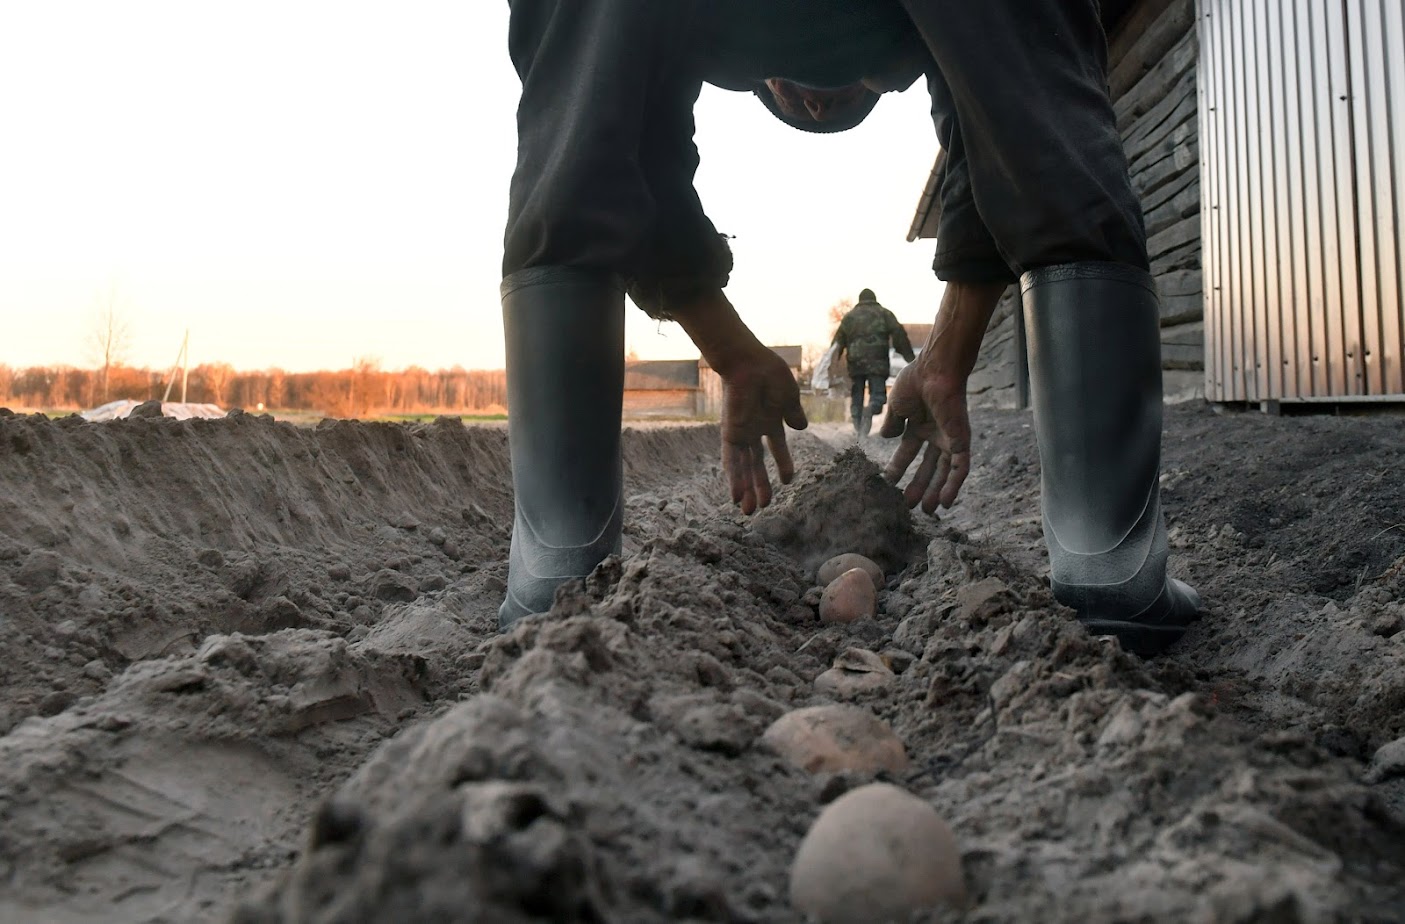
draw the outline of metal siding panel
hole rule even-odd
[[[1300,114],[1301,98],[1298,58],[1292,43],[1297,35],[1295,2],[1288,2],[1278,22],[1279,78],[1282,89],[1282,120],[1277,142],[1281,153],[1280,193],[1284,210],[1280,220],[1283,275],[1284,357],[1283,396],[1296,398],[1311,394],[1311,326],[1307,288],[1308,266],[1305,235],[1302,130]]]
[[[1250,238],[1248,223],[1251,210],[1244,173],[1246,155],[1246,109],[1249,98],[1245,90],[1245,55],[1242,51],[1248,39],[1244,31],[1242,3],[1230,2],[1226,11],[1225,53],[1230,66],[1231,97],[1229,111],[1231,140],[1225,165],[1231,181],[1230,219],[1227,226],[1230,248],[1230,283],[1227,296],[1230,300],[1230,360],[1231,400],[1245,401],[1250,399],[1245,358],[1248,352],[1248,333],[1252,325],[1252,293],[1246,283],[1250,275],[1248,242]]]
[[[1308,174],[1312,187],[1307,227],[1309,236],[1312,286],[1312,347],[1314,351],[1314,395],[1321,397],[1340,392],[1343,371],[1335,349],[1341,336],[1333,337],[1333,331],[1339,330],[1340,297],[1342,293],[1336,248],[1336,187],[1332,169],[1332,91],[1326,34],[1326,16],[1317,0],[1298,0],[1297,7],[1305,26],[1301,39],[1308,45],[1309,67],[1307,94],[1304,101],[1305,116],[1311,123],[1311,133],[1303,139],[1309,163]]]
[[[1249,237],[1243,243],[1249,259],[1249,305],[1253,312],[1248,325],[1248,342],[1243,353],[1243,364],[1248,372],[1249,399],[1259,403],[1268,396],[1263,371],[1264,341],[1267,337],[1267,303],[1264,297],[1264,213],[1266,205],[1263,189],[1263,89],[1258,70],[1263,61],[1263,39],[1259,33],[1259,20],[1264,0],[1248,0],[1245,4],[1245,33],[1243,82],[1248,160],[1243,168],[1249,192]]]
[[[1388,389],[1395,395],[1405,395],[1405,247],[1401,240],[1401,225],[1405,218],[1405,51],[1405,3],[1400,0],[1382,0],[1384,27],[1382,34],[1383,45],[1386,50],[1390,161],[1392,197],[1381,207],[1389,209],[1388,240],[1393,241],[1394,289],[1386,293],[1382,308],[1387,324],[1387,334],[1382,361],[1387,370],[1386,380]]]
[[[1261,123],[1265,245],[1264,274],[1265,332],[1266,339],[1259,356],[1266,397],[1277,398],[1285,395],[1283,374],[1285,327],[1290,334],[1292,325],[1284,322],[1291,305],[1285,284],[1291,265],[1291,255],[1282,252],[1288,238],[1282,226],[1288,202],[1281,136],[1284,123],[1283,83],[1280,69],[1282,58],[1280,23],[1282,17],[1281,0],[1261,0],[1260,15],[1261,48],[1260,81],[1266,91],[1259,96],[1265,107]]]
[[[1349,395],[1353,378],[1347,356],[1345,318],[1346,306],[1356,304],[1349,283],[1355,272],[1354,246],[1343,241],[1339,205],[1343,185],[1341,169],[1349,169],[1349,158],[1342,155],[1341,138],[1344,133],[1337,126],[1347,118],[1346,93],[1338,72],[1344,70],[1344,60],[1334,36],[1343,30],[1340,4],[1334,1],[1313,5],[1315,22],[1311,34],[1317,46],[1316,105],[1319,121],[1318,141],[1321,158],[1321,209],[1318,217],[1323,230],[1326,338],[1325,355],[1329,364],[1329,396]],[[1350,186],[1348,173],[1345,185],[1349,204]]]
[[[1405,0],[1371,0],[1378,71],[1373,95],[1380,100],[1381,121],[1374,125],[1375,196],[1373,200],[1378,279],[1377,308],[1380,313],[1380,333],[1371,353],[1382,395],[1402,395],[1405,391],[1405,377],[1401,368],[1402,340],[1405,336],[1401,296],[1401,244],[1399,240],[1399,211],[1402,181],[1401,134],[1405,113],[1402,109],[1401,93],[1405,90],[1405,9]]]
[[[1197,26],[1200,45],[1200,70],[1196,81],[1200,95],[1200,187],[1203,192],[1200,220],[1203,242],[1201,252],[1205,322],[1205,395],[1211,400],[1225,400],[1224,355],[1224,299],[1221,294],[1223,261],[1221,255],[1225,211],[1220,206],[1223,196],[1221,188],[1224,171],[1224,154],[1222,150],[1222,89],[1220,53],[1221,43],[1217,33],[1218,20],[1210,6],[1212,0],[1197,0]]]
[[[1200,0],[1198,7],[1203,254],[1206,346],[1206,394],[1214,400],[1249,401],[1271,399],[1405,396],[1405,257],[1399,236],[1405,196],[1405,0]]]
[[[1214,222],[1215,268],[1213,288],[1206,284],[1207,295],[1213,295],[1215,308],[1215,325],[1207,328],[1215,342],[1208,346],[1215,362],[1216,392],[1220,400],[1232,400],[1229,324],[1229,280],[1228,236],[1226,226],[1231,206],[1228,196],[1227,159],[1227,116],[1230,105],[1227,86],[1224,28],[1224,17],[1211,12],[1204,36],[1212,50],[1214,74],[1214,125],[1212,132],[1215,141],[1212,155],[1214,162]]]
[[[1250,401],[1262,401],[1266,396],[1261,357],[1265,342],[1266,312],[1264,285],[1265,242],[1262,155],[1263,91],[1258,71],[1263,53],[1258,6],[1263,0],[1241,0],[1244,10],[1245,43],[1244,56],[1244,96],[1241,108],[1244,121],[1245,157],[1241,168],[1247,205],[1245,215],[1247,235],[1242,242],[1244,250],[1246,305],[1250,312],[1245,321],[1244,341],[1240,362],[1245,371],[1246,394]]]
[[[1377,212],[1381,168],[1378,145],[1382,125],[1388,122],[1384,104],[1384,68],[1381,59],[1383,50],[1375,46],[1380,40],[1379,6],[1372,0],[1351,0],[1348,15],[1349,61],[1351,94],[1356,218],[1360,275],[1359,298],[1359,339],[1358,358],[1364,394],[1382,394],[1384,384],[1378,360],[1381,352],[1381,303],[1382,270],[1379,251],[1381,247],[1374,218]]]
[[[1297,158],[1297,175],[1294,179],[1298,191],[1297,222],[1301,248],[1294,262],[1294,303],[1297,313],[1300,396],[1319,395],[1326,392],[1326,368],[1320,354],[1324,327],[1322,297],[1322,242],[1318,184],[1318,158],[1315,145],[1316,119],[1312,101],[1314,82],[1311,21],[1303,0],[1292,0],[1291,5],[1290,37],[1283,44],[1295,50],[1291,62],[1295,82],[1294,131],[1290,141],[1291,151]]]
[[[1196,0],[1198,55],[1197,65],[1198,123],[1201,146],[1200,166],[1202,197],[1201,225],[1202,229],[1202,295],[1206,337],[1205,344],[1205,395],[1212,401],[1223,400],[1220,370],[1220,350],[1222,341],[1218,333],[1220,316],[1219,282],[1219,200],[1218,180],[1219,170],[1218,86],[1219,82],[1217,63],[1218,46],[1213,29],[1213,12],[1208,8],[1209,0]]]
[[[1216,0],[1201,0],[1202,18],[1200,33],[1201,66],[1209,69],[1207,96],[1211,105],[1201,113],[1201,128],[1213,141],[1202,146],[1202,163],[1213,181],[1206,194],[1208,203],[1206,224],[1212,229],[1214,250],[1212,272],[1209,266],[1203,283],[1207,316],[1207,360],[1213,367],[1213,388],[1206,393],[1217,401],[1229,400],[1226,357],[1227,347],[1225,293],[1224,227],[1227,211],[1225,199],[1225,118],[1226,100],[1222,45],[1222,16]],[[1212,369],[1207,366],[1207,377]]]
[[[1358,396],[1366,393],[1365,373],[1362,364],[1362,342],[1360,268],[1360,251],[1357,241],[1355,162],[1353,122],[1355,117],[1355,106],[1351,98],[1350,45],[1345,7],[1350,1],[1327,3],[1329,16],[1334,18],[1328,29],[1331,91],[1335,102],[1333,125],[1334,164],[1336,187],[1336,218],[1341,272],[1341,299],[1339,305],[1341,321],[1341,358],[1345,373],[1342,395]]]

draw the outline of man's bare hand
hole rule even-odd
[[[926,513],[933,513],[938,505],[949,508],[957,497],[970,469],[971,436],[966,397],[966,377],[947,373],[935,368],[920,355],[916,361],[903,369],[895,382],[881,434],[885,438],[901,437],[902,441],[883,474],[891,484],[897,484],[921,452],[923,458],[903,494],[909,507],[919,504]]]
[[[792,480],[795,469],[786,440],[785,425],[797,430],[805,430],[809,423],[801,406],[798,386],[788,365],[774,351],[762,347],[750,351],[737,361],[728,363],[726,372],[721,374],[724,387],[722,422],[722,457],[733,500],[749,515],[772,500],[772,489],[765,462],[764,439],[774,457],[780,481],[784,484]]]

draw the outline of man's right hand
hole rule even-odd
[[[946,371],[925,351],[900,372],[893,388],[881,434],[885,438],[901,437],[902,441],[885,470],[885,479],[896,485],[921,453],[922,458],[912,479],[903,492],[909,508],[920,504],[925,513],[933,513],[939,505],[949,508],[957,497],[971,467],[971,434],[967,408],[967,376]]]
[[[721,419],[723,462],[733,501],[748,515],[770,504],[772,489],[766,466],[763,438],[775,460],[780,481],[786,485],[793,479],[795,468],[787,443],[785,429],[805,430],[808,425],[795,378],[785,361],[774,352],[758,345],[728,364],[725,372],[719,372],[724,384],[724,401]]]

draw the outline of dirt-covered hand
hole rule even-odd
[[[724,391],[722,418],[722,459],[733,499],[747,515],[771,502],[772,490],[765,462],[764,438],[775,460],[780,482],[789,484],[794,474],[794,465],[786,440],[785,425],[800,431],[808,426],[795,378],[784,360],[771,350],[762,347],[752,351],[742,360],[731,364],[722,376]]]
[[[901,437],[901,443],[883,473],[890,483],[897,484],[921,452],[922,459],[912,479],[904,490],[904,497],[909,507],[919,504],[926,513],[933,513],[939,505],[949,508],[955,500],[970,470],[971,436],[966,397],[966,377],[931,368],[921,357],[900,372],[893,388],[881,434],[885,438]]]

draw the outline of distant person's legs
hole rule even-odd
[[[856,435],[861,438],[866,435],[863,425],[865,406],[865,390],[867,382],[867,377],[861,374],[853,374],[851,378],[851,419]]]
[[[887,401],[887,375],[876,374],[868,377],[869,404],[868,409],[871,419],[875,419],[882,414]]]
[[[943,194],[943,229],[949,208],[977,212],[1003,264],[1023,276],[1031,386],[1043,481],[1044,529],[1055,596],[1074,609],[1093,632],[1116,635],[1127,648],[1151,655],[1177,640],[1199,608],[1199,598],[1189,587],[1165,576],[1169,552],[1158,486],[1162,402],[1158,301],[1148,269],[1144,227],[1106,87],[1106,44],[1096,0],[901,0],[926,40],[940,71],[933,97],[949,87],[950,122],[965,175],[947,178],[953,189],[968,181],[970,199]],[[994,263],[975,246],[949,265],[943,278],[964,282],[994,281],[979,267]]]

